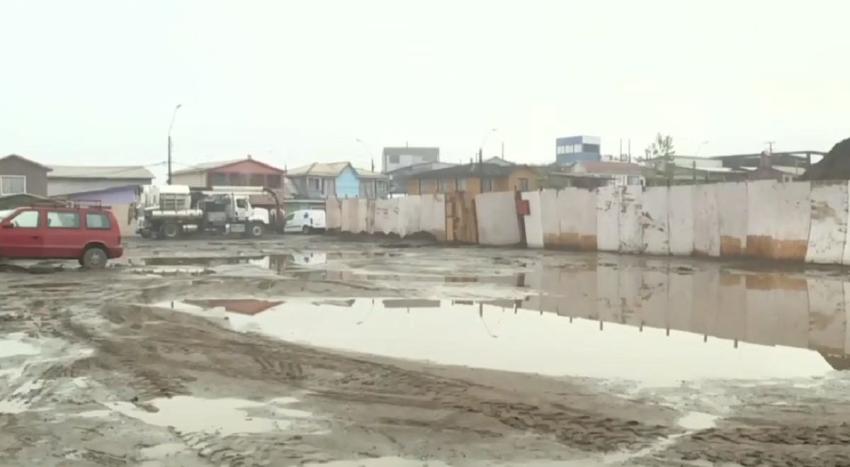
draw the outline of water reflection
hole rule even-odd
[[[581,318],[570,319],[554,313],[538,312],[477,302],[380,299],[356,299],[348,306],[321,303],[308,299],[293,299],[255,316],[230,314],[230,323],[238,330],[260,332],[286,340],[337,349],[446,364],[563,376],[628,379],[647,385],[676,385],[683,381],[711,379],[763,379],[820,376],[832,369],[818,353],[805,349],[781,346],[769,346],[740,342],[736,346],[729,340],[718,338],[705,339],[699,334],[646,327],[641,330],[628,324],[608,323]]]

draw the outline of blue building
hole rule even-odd
[[[593,136],[570,136],[556,139],[556,163],[566,165],[582,161],[601,161],[601,138]]]

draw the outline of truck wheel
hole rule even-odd
[[[102,248],[95,246],[86,249],[83,255],[80,259],[80,264],[86,269],[102,269],[106,266],[108,259],[107,253]]]
[[[312,230],[309,226],[303,226],[302,229],[302,233],[305,234],[309,234],[313,231]]]
[[[251,237],[256,238],[262,237],[264,233],[264,228],[263,224],[258,223],[254,223],[249,226],[249,233]]]
[[[152,234],[150,230],[144,229],[139,232],[141,237],[144,239],[150,239],[152,236]]]
[[[180,232],[180,226],[175,223],[167,223],[161,226],[160,233],[161,237],[167,239],[175,239],[179,236]]]

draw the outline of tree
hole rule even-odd
[[[661,157],[669,158],[675,155],[675,149],[673,144],[673,140],[671,136],[664,136],[660,133],[658,133],[654,141],[646,148],[645,153],[646,158],[649,159]]]
[[[669,185],[672,181],[674,168],[673,157],[675,153],[672,137],[668,135],[664,137],[661,133],[657,133],[655,140],[645,149],[645,155],[647,160],[655,160],[663,163],[665,174]],[[653,166],[658,167],[658,162]]]

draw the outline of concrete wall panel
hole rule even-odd
[[[642,226],[641,222],[642,206],[642,197],[643,191],[641,186],[635,185],[630,185],[621,188],[620,199],[620,207],[618,220],[619,248],[619,252],[636,254],[643,252]]]
[[[847,233],[848,209],[848,182],[817,183],[812,184],[810,199],[811,215],[811,224],[805,262],[827,264],[842,264],[843,260]]]
[[[718,225],[720,240],[720,256],[727,257],[736,257],[743,256],[746,251],[747,227],[748,218],[747,183],[739,182],[737,183],[726,183],[715,185],[715,193],[717,201]]]
[[[612,186],[604,186],[597,189],[596,193],[597,249],[600,251],[619,251],[620,245],[619,224],[620,202],[620,188]]]
[[[445,195],[441,194],[435,194],[431,195],[421,195],[420,226],[421,230],[432,235],[439,241],[445,241],[447,237],[446,234],[446,207]]]
[[[643,249],[646,254],[663,255],[667,255],[670,253],[669,242],[669,232],[668,215],[669,191],[668,187],[650,187],[643,193],[642,202],[642,210],[641,221],[642,229]]]
[[[544,248],[544,237],[542,221],[544,214],[541,202],[541,193],[538,191],[526,192],[521,193],[521,198],[529,203],[529,214],[523,217],[525,228],[527,244],[528,248]],[[546,215],[550,215],[555,214],[546,212]]]
[[[399,199],[398,230],[398,235],[404,237],[421,231],[421,198],[417,195],[409,195]]]
[[[670,255],[690,256],[693,252],[694,242],[693,186],[673,186],[669,188],[669,210],[668,214],[669,230],[669,237]]]
[[[393,230],[394,224],[397,224],[397,200],[380,199],[375,200],[373,233],[390,234]],[[393,209],[396,208],[395,216],[393,216]]]
[[[342,216],[341,227],[341,231],[351,233],[357,233],[360,226],[359,199],[343,199],[341,202],[341,210]],[[365,218],[365,213],[362,214]]]
[[[330,198],[326,200],[326,225],[328,230],[340,230],[342,225],[341,212],[341,203],[339,199],[335,198]]]
[[[716,257],[720,256],[720,241],[718,211],[716,195],[716,189],[714,185],[693,185],[693,202],[694,224],[693,228],[694,236],[694,255]]]
[[[773,259],[804,262],[806,256],[811,223],[811,182],[803,182],[781,183],[776,186],[776,198],[779,202],[773,255]]]
[[[558,246],[562,248],[589,251],[597,251],[597,196],[595,191],[576,188],[566,188],[559,191],[557,195],[556,207],[559,223],[559,235]]]
[[[498,246],[517,245],[521,240],[520,231],[516,211],[516,204],[514,192],[490,192],[476,195],[476,211],[478,223],[479,244]]]
[[[560,212],[558,204],[558,191],[553,189],[545,189],[539,191],[540,195],[540,207],[542,215],[541,223],[542,229],[544,247],[549,248],[559,248],[560,236]]]

